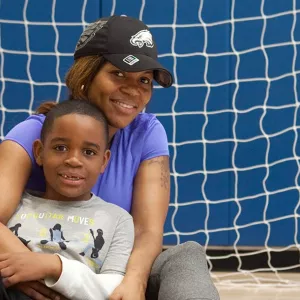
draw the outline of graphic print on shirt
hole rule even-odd
[[[50,209],[41,207],[32,209],[31,207],[22,206],[19,210],[8,223],[8,227],[32,252],[49,253],[51,254],[58,253],[69,259],[74,259],[86,264],[94,273],[100,273],[111,239],[111,235],[109,230],[111,217],[110,214],[92,209],[84,214],[76,210],[65,211],[59,207],[59,210],[54,207]]]
[[[61,224],[58,223],[54,225],[54,227],[49,229],[50,235],[50,240],[42,240],[39,242],[43,245],[44,245],[51,241],[56,243],[60,246],[61,250],[66,250],[67,248],[66,244],[65,243],[69,241],[66,241],[63,235],[63,231],[61,229]]]
[[[98,234],[95,239],[94,232],[91,228],[90,230],[94,243],[94,248],[93,246],[89,244],[81,253],[78,253],[82,256],[85,256],[87,251],[91,249],[92,251],[90,257],[95,259],[99,257],[99,253],[103,246],[105,242],[104,238],[103,237],[103,230],[101,229],[97,229],[97,234]]]
[[[21,240],[21,241],[26,247],[30,241],[31,240],[27,241],[24,238],[20,237],[18,232],[20,227],[21,227],[23,226],[19,223],[18,223],[13,226],[8,228]]]

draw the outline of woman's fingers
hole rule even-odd
[[[53,291],[45,286],[41,283],[37,282],[27,282],[25,283],[21,283],[16,285],[15,287],[34,300],[58,300],[61,298],[54,298],[59,296],[58,295],[58,294]]]

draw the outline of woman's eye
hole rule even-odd
[[[96,154],[96,152],[92,150],[88,149],[85,149],[87,150],[84,150],[84,154],[88,156],[92,156]]]
[[[59,145],[57,146],[56,146],[53,148],[57,151],[62,152],[67,151],[67,147],[63,145]]]
[[[141,82],[145,84],[150,84],[151,82],[152,81],[148,78],[146,77],[142,77],[144,78],[141,78]]]
[[[126,77],[123,75],[125,74],[120,71],[115,71],[115,75],[119,77]]]

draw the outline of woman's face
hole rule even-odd
[[[107,62],[97,74],[93,80],[88,92],[88,98],[102,110],[107,117],[109,125],[115,129],[123,128],[130,124],[134,119],[145,107],[150,100],[152,93],[153,71],[133,72],[135,73],[125,72],[120,70],[108,62]]]

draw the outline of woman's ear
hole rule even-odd
[[[40,166],[44,165],[43,164],[43,145],[41,141],[42,140],[35,140],[33,144],[33,152],[35,159],[36,163]]]

